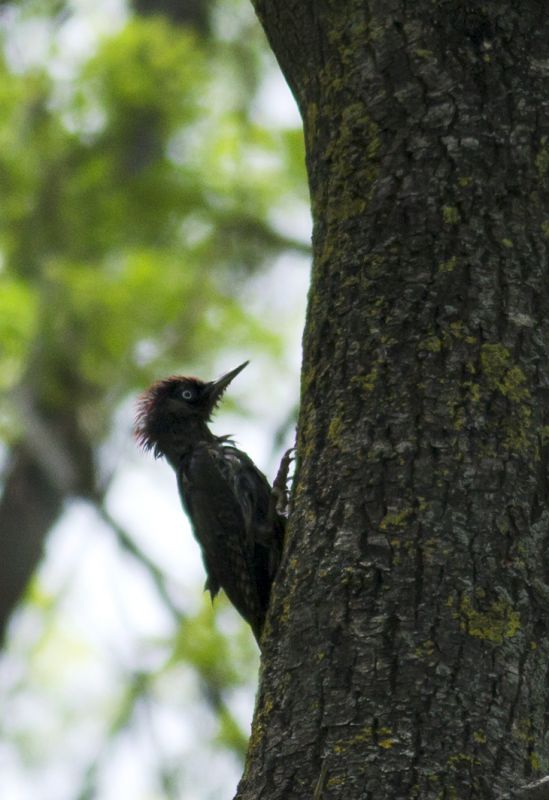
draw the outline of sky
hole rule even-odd
[[[0,706],[3,710],[4,739],[0,738],[0,798],[8,800],[75,800],[75,788],[94,748],[99,757],[105,737],[105,720],[130,673],[159,669],[165,657],[165,641],[173,634],[173,623],[146,573],[123,552],[105,521],[84,501],[71,502],[49,538],[46,555],[32,591],[40,595],[14,615],[7,653],[0,661]],[[196,732],[215,731],[215,720],[206,709],[194,677],[182,668],[165,672],[155,686],[149,702],[136,708],[132,730],[116,737],[99,778],[100,793],[93,800],[167,800],[166,789],[149,782],[151,761],[185,764],[185,783],[181,800],[231,797],[241,769],[232,755],[198,747]],[[230,434],[272,480],[280,457],[290,441],[273,453],[273,434],[287,418],[299,394],[299,372],[309,264],[305,257],[284,257],[246,287],[248,308],[257,314],[277,315],[288,345],[279,364],[256,357],[230,388],[231,395],[243,405],[246,415],[229,414],[221,407],[213,426],[215,434]],[[130,396],[120,407],[112,436],[105,446],[105,457],[115,468],[107,499],[108,513],[170,577],[170,587],[183,608],[198,609],[202,600],[203,569],[198,549],[180,505],[172,469],[138,450],[131,435],[136,398]],[[51,61],[51,72],[62,80],[72,63],[92,52],[98,37],[124,22],[124,4],[119,0],[75,0],[78,13],[60,31],[63,57]],[[296,126],[300,120],[292,97],[273,61],[253,109],[258,121],[284,127]],[[29,23],[18,25],[4,16],[4,24],[11,25],[10,56],[16,69],[45,58],[52,33],[47,27]],[[278,209],[275,222],[281,232],[310,241],[309,214],[299,209]],[[231,697],[231,707],[243,724],[250,724],[254,686]],[[209,380],[241,363],[247,354],[224,354],[214,375],[199,375]],[[220,624],[231,630],[236,624],[231,612],[223,612]]]

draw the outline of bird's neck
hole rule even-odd
[[[183,457],[189,453],[199,444],[204,442],[215,441],[217,437],[210,431],[205,421],[198,417],[191,417],[180,420],[173,418],[169,429],[158,437],[158,449],[173,467],[177,467]]]

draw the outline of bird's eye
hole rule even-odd
[[[182,390],[181,395],[184,400],[189,401],[193,399],[193,392],[189,389],[187,388]]]

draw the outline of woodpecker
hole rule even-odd
[[[205,588],[214,600],[221,587],[240,614],[249,624],[259,645],[269,601],[271,586],[280,560],[286,519],[277,509],[277,492],[273,492],[267,479],[246,454],[237,448],[229,436],[215,436],[207,425],[228,384],[250,363],[247,361],[214,381],[206,382],[194,377],[174,376],[154,383],[139,399],[135,430],[138,443],[157,458],[164,457],[175,471],[182,504],[191,521],[194,534],[200,546],[207,577]],[[279,475],[275,484],[282,482]],[[287,474],[288,455],[285,468]]]

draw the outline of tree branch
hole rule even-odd
[[[64,500],[73,495],[96,496],[92,447],[82,432],[73,409],[49,409],[34,397],[32,388],[24,384],[13,392],[13,398],[24,420],[25,430],[23,438],[13,446],[3,478],[3,490],[0,499],[0,631],[0,646],[3,640],[10,615],[23,596],[29,581],[43,556],[43,546],[50,529],[62,513]]]
[[[502,797],[501,800],[549,800],[549,775],[540,780],[531,783],[519,788],[513,790]]]
[[[163,572],[154,562],[137,544],[127,532],[111,515],[106,508],[104,504],[98,504],[95,509],[102,520],[115,534],[121,547],[128,553],[134,557],[149,574],[160,596],[173,617],[179,625],[184,616],[183,612],[174,601],[166,585],[166,577]]]
[[[60,514],[63,506],[63,496],[51,483],[41,468],[23,445],[17,445],[12,452],[3,479],[3,491],[0,500],[0,613],[0,646],[3,642],[10,616],[23,595],[30,579],[42,557],[44,541],[48,531]]]

